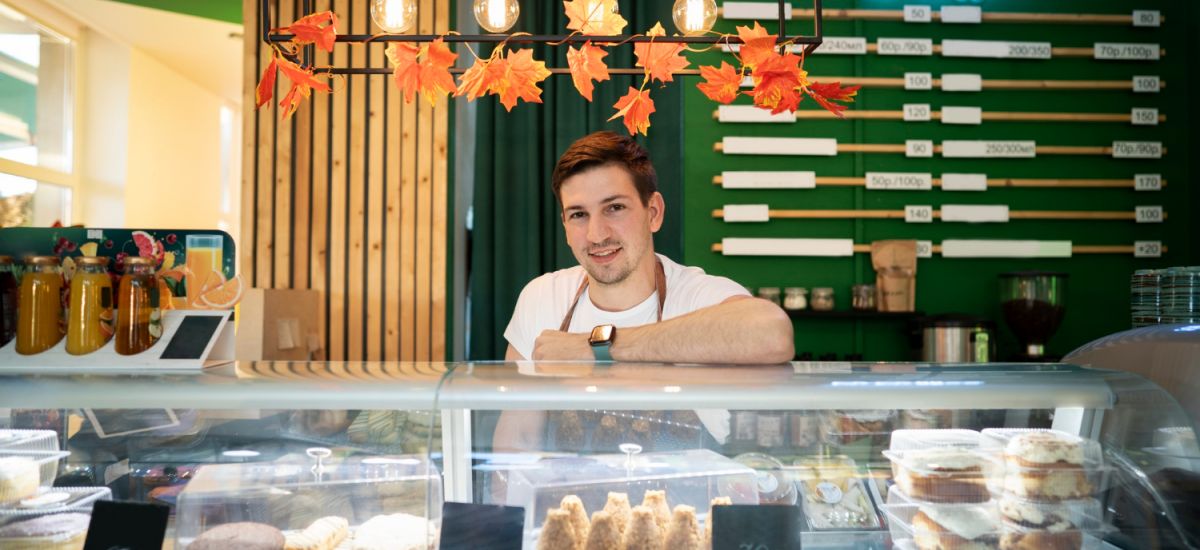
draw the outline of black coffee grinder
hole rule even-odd
[[[1045,362],[1056,361],[1060,358],[1046,355],[1045,344],[1057,330],[1065,314],[1065,302],[1067,273],[1040,271],[1019,271],[1000,274],[1001,307],[1005,321],[1020,343],[1020,351],[1012,360],[1027,362]]]

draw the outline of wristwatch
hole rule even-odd
[[[613,361],[610,350],[616,334],[616,326],[609,324],[595,326],[590,333],[588,341],[592,348],[596,361]]]

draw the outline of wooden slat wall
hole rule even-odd
[[[303,0],[271,0],[271,14],[261,14],[259,0],[244,0],[246,46],[242,236],[240,264],[244,279],[261,288],[307,288],[321,291],[325,357],[331,360],[444,360],[446,356],[448,117],[450,102],[442,100],[435,109],[422,99],[406,105],[388,76],[357,76],[333,80],[334,94],[314,93],[289,121],[279,121],[276,104],[289,88],[286,79],[279,77],[272,106],[254,111],[254,88],[269,59],[270,49],[258,39],[264,17],[272,28],[284,25],[305,14]],[[383,45],[338,44],[333,54],[314,52],[317,65],[387,67]],[[339,33],[375,33],[366,2],[351,0],[314,0],[310,11],[333,9],[340,19]],[[451,18],[449,0],[421,2],[418,32],[435,33],[448,31]]]

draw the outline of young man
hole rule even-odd
[[[561,206],[566,239],[580,265],[540,276],[523,289],[504,337],[509,341],[506,360],[595,360],[743,364],[779,363],[793,359],[793,327],[788,316],[775,303],[750,297],[744,288],[728,279],[705,274],[701,268],[682,266],[654,252],[652,235],[662,227],[665,211],[663,197],[657,190],[657,176],[646,151],[631,139],[611,132],[595,132],[576,141],[562,154],[553,172],[552,188]]]

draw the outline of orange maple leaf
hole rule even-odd
[[[420,84],[420,67],[416,61],[422,49],[410,43],[393,42],[386,48],[385,53],[393,67],[393,75],[397,88],[403,92],[406,103],[411,103],[415,97]]]
[[[700,66],[701,76],[707,81],[697,84],[697,88],[705,94],[709,99],[724,104],[730,104],[738,95],[743,76],[726,62],[722,61],[720,69],[709,66]]]
[[[437,38],[425,46],[419,48],[411,43],[391,43],[384,52],[394,67],[393,74],[397,87],[403,92],[406,103],[411,103],[419,91],[435,107],[439,97],[456,91],[454,80],[449,70],[459,55],[451,51],[441,38]]]
[[[502,88],[498,90],[501,104],[509,111],[516,105],[518,98],[533,103],[542,103],[541,96],[542,90],[536,85],[552,73],[545,67],[545,62],[533,60],[533,51],[529,48],[507,52]]]
[[[487,59],[479,59],[466,71],[460,77],[458,89],[454,96],[466,95],[468,99],[472,101],[485,95],[498,93],[503,84],[502,80],[507,67],[507,63],[501,56],[495,55]],[[497,48],[496,53],[501,51]]]
[[[303,68],[281,57],[277,57],[273,62],[277,64],[278,68],[291,83],[291,88],[279,104],[281,111],[281,119],[286,119],[294,113],[302,101],[311,95],[311,90],[316,90],[327,93],[331,92],[330,86],[317,80],[312,70]]]
[[[847,106],[835,102],[839,101],[846,102],[853,102],[858,90],[860,89],[860,85],[841,87],[840,82],[825,84],[813,82],[804,87],[805,92],[826,109],[839,118],[843,118]]]
[[[608,121],[623,117],[623,122],[630,134],[633,135],[640,132],[645,136],[650,125],[649,116],[655,112],[654,102],[650,97],[649,91],[641,91],[631,86],[629,92],[614,104],[614,108],[619,109]]]
[[[256,109],[261,107],[272,99],[278,68],[275,57],[273,56],[270,63],[266,68],[260,81],[256,88]]]
[[[592,101],[594,85],[591,81],[606,81],[610,78],[607,66],[602,59],[609,54],[603,49],[592,45],[590,41],[584,43],[580,49],[569,47],[567,54],[567,59],[573,81],[576,88],[588,101]]]
[[[635,44],[634,48],[637,59],[636,66],[645,67],[650,78],[664,82],[673,81],[672,72],[687,67],[690,63],[681,53],[684,49],[684,43],[665,43],[643,42]],[[657,23],[646,35],[652,37],[666,35],[661,23]]]
[[[292,42],[298,45],[313,44],[326,51],[332,52],[336,38],[336,28],[338,21],[337,17],[331,10],[308,15],[298,20],[285,29],[294,35]],[[328,25],[323,27],[320,25]]]
[[[799,68],[801,57],[789,53],[784,55],[775,54],[770,58],[759,63],[752,73],[755,85],[752,91],[745,93],[754,97],[754,102],[759,108],[771,109],[772,115],[785,111],[795,111],[803,97],[800,92],[802,83],[806,73]]]
[[[739,37],[743,42],[739,50],[739,56],[743,65],[748,68],[753,69],[763,62],[769,60],[772,56],[777,54],[776,49],[776,35],[770,34],[756,21],[753,28],[742,26],[736,27]]]
[[[628,22],[616,11],[617,0],[563,0],[565,12],[569,19],[567,29],[578,31],[584,35],[599,35],[610,36],[620,34]]]

